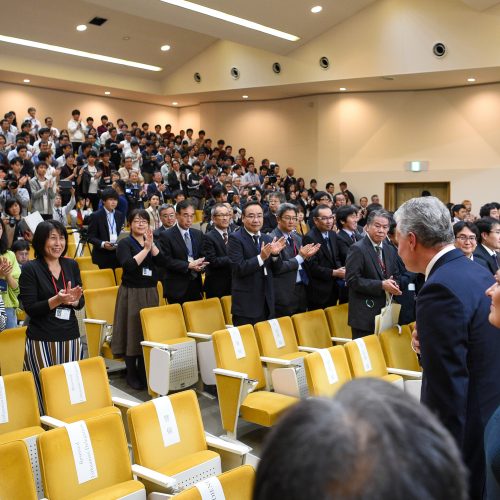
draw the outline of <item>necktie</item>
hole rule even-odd
[[[377,245],[376,247],[375,245],[375,249],[379,263],[381,267],[384,277],[386,277],[386,268],[384,262],[383,263],[382,251],[381,247]]]
[[[184,240],[188,251],[188,255],[189,257],[193,257],[193,249],[191,239],[189,234],[189,230],[184,233]]]
[[[496,254],[492,255],[492,258],[494,269],[499,269],[500,267],[499,261],[498,259],[498,255],[495,253]]]
[[[260,252],[259,241],[259,237],[257,235],[253,235],[252,238],[254,242],[254,244],[258,252],[259,254]]]
[[[353,243],[356,243],[356,238],[354,233],[351,234],[351,239]]]
[[[225,244],[229,243],[228,242],[228,236],[226,232],[224,232],[223,235],[223,239]]]
[[[326,245],[327,248],[330,255],[331,257],[332,255],[332,249],[330,240],[328,235],[324,237],[324,238]]]
[[[77,218],[76,216],[77,225],[81,227],[82,226],[83,226],[84,219],[82,214],[81,209],[77,209]]]

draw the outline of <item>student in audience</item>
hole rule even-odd
[[[451,210],[452,224],[459,222],[464,220],[467,214],[467,212],[466,207],[462,204],[457,204],[452,206]]]
[[[40,406],[43,411],[39,374],[40,370],[45,367],[81,359],[81,348],[78,323],[75,314],[75,309],[81,309],[84,305],[79,268],[74,259],[66,258],[68,236],[65,227],[57,221],[50,220],[39,223],[35,231],[32,242],[35,252],[35,259],[25,264],[19,280],[20,294],[24,309],[29,317],[26,343],[25,366],[34,376]]]
[[[144,308],[158,306],[159,302],[157,288],[158,277],[155,268],[160,261],[159,250],[153,240],[153,235],[150,225],[149,213],[145,210],[139,209],[131,212],[128,218],[130,226],[130,236],[121,240],[118,244],[117,251],[118,264],[123,268],[122,280],[117,296],[113,326],[113,332],[111,347],[113,354],[117,357],[124,357],[127,371],[127,384],[134,389],[138,390],[146,388],[146,380],[141,343],[143,335],[139,311]]]
[[[46,177],[47,165],[44,161],[35,166],[36,176],[32,179],[29,182],[31,194],[32,206],[32,211],[38,211],[43,216],[47,218],[52,217],[53,203],[55,195],[55,178],[49,179]]]
[[[458,221],[453,226],[453,230],[455,238],[455,247],[463,251],[466,257],[474,261],[474,252],[476,248],[479,235],[478,227],[473,222]]]
[[[257,471],[253,499],[260,500],[288,499],[355,500],[381,499],[394,500],[467,500],[466,472],[456,445],[450,435],[433,414],[411,397],[392,385],[377,379],[364,378],[348,382],[333,399],[306,399],[291,408],[272,430],[266,442]]]
[[[487,203],[480,208],[479,218],[489,217],[494,218],[498,220],[500,216],[499,210],[498,208],[498,204],[494,202],[490,202],[492,203]]]
[[[5,210],[4,223],[8,239],[8,243],[9,249],[15,241],[23,237],[20,225],[21,217],[21,208],[19,202],[15,199],[8,199],[5,204]]]
[[[76,204],[75,195],[75,188],[70,188],[71,197],[68,203],[64,206],[62,206],[62,195],[59,193],[55,195],[53,208],[52,219],[57,220],[64,225],[68,225],[68,216],[70,212]]]
[[[160,203],[160,199],[157,194],[153,194],[149,196],[149,205],[146,210],[150,217],[150,225],[152,232],[160,228],[161,224],[159,210],[158,208]]]
[[[29,260],[29,252],[30,246],[29,242],[23,239],[18,239],[12,244],[11,251],[15,254],[17,262],[22,272],[23,267]]]
[[[494,274],[500,269],[500,258],[498,255],[498,251],[500,251],[500,221],[492,217],[484,217],[477,220],[476,224],[479,234],[479,241],[474,253],[474,260]]]

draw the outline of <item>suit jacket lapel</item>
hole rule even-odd
[[[365,247],[380,278],[383,280],[385,279],[383,273],[381,266],[376,253],[373,247],[373,245],[370,239],[366,237],[365,242]]]
[[[188,254],[188,253],[186,245],[179,228],[176,224],[172,229],[173,233],[178,241],[178,244],[185,254],[187,260]]]

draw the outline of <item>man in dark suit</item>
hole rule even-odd
[[[418,334],[414,334],[413,344],[415,349],[420,351],[423,374],[421,400],[437,414],[456,440],[470,472],[470,499],[483,499],[485,483],[485,464],[483,439],[485,426],[493,413],[500,404],[500,331],[489,323],[490,301],[484,291],[495,282],[491,272],[466,258],[462,251],[453,247],[454,237],[448,209],[437,198],[428,196],[409,200],[401,206],[395,214],[397,225],[398,251],[408,270],[425,274],[427,280],[419,291],[416,310],[416,318]]]
[[[346,278],[349,294],[349,300],[348,323],[352,329],[353,339],[360,338],[374,333],[375,323],[375,318],[386,304],[386,294],[402,295],[398,284],[399,278],[399,270],[396,249],[385,241],[390,227],[391,217],[386,211],[371,211],[368,217],[365,229],[366,235],[363,239],[352,245],[349,250],[346,262]]]
[[[201,273],[207,264],[202,256],[202,243],[203,235],[201,231],[191,228],[194,219],[195,209],[192,203],[188,199],[178,203],[176,207],[176,214],[177,224],[159,234],[159,242],[162,255],[164,259],[165,277],[163,284],[164,296],[169,303],[182,303],[188,301],[200,300],[202,296],[202,284]]]
[[[269,233],[273,231],[277,226],[277,211],[280,204],[284,202],[284,198],[282,194],[278,192],[274,192],[269,194],[269,210],[265,214],[263,223],[262,232]]]
[[[278,239],[285,237],[286,245],[281,252],[282,265],[279,270],[275,271],[273,277],[275,293],[275,317],[289,316],[307,311],[307,300],[306,285],[310,282],[306,272],[303,267],[304,261],[314,256],[321,247],[319,243],[302,246],[302,240],[295,230],[298,218],[296,205],[284,202],[278,209],[277,213],[278,227],[269,235]]]
[[[500,251],[500,221],[491,217],[484,217],[475,222],[476,225],[480,234],[478,244],[473,254],[474,256],[474,261],[480,264],[494,274],[499,270],[500,259],[497,252]]]
[[[150,197],[154,194],[160,198],[160,203],[163,203],[165,199],[163,194],[166,194],[167,186],[163,181],[161,172],[158,170],[153,173],[152,183],[151,181],[147,187],[147,196]]]
[[[103,191],[101,198],[103,204],[102,208],[92,214],[90,218],[88,233],[89,242],[93,245],[92,252],[92,262],[96,264],[101,269],[105,269],[109,268],[114,269],[120,266],[116,257],[116,252],[117,240],[125,222],[125,215],[116,209],[118,202],[118,193],[113,189],[110,188]]]
[[[340,264],[337,236],[333,230],[334,216],[330,207],[326,205],[320,204],[312,211],[312,218],[314,226],[303,239],[303,244],[320,244],[321,248],[305,265],[309,278],[309,284],[307,288],[308,302],[308,307],[310,310],[323,308],[336,305],[339,297],[339,286],[336,280],[343,280],[345,276],[345,268]]]
[[[229,236],[228,253],[232,268],[232,316],[234,325],[254,324],[275,317],[274,303],[273,270],[279,268],[281,261],[279,255],[285,244],[285,239],[275,240],[268,235],[261,233],[264,216],[262,206],[257,202],[250,202],[245,205],[242,214],[243,228]]]
[[[161,224],[160,227],[153,232],[153,236],[156,243],[159,239],[160,234],[174,226],[176,222],[176,214],[174,206],[170,204],[162,204],[159,209],[159,215]]]
[[[231,294],[231,263],[228,256],[227,247],[230,232],[230,222],[232,218],[232,212],[222,203],[216,203],[212,208],[211,212],[212,224],[212,230],[205,234],[203,240],[203,254],[209,264],[206,271],[204,286],[206,298],[227,296]]]
[[[350,205],[355,203],[355,199],[353,194],[347,188],[347,183],[343,181],[344,182],[340,182],[339,187],[341,191],[344,195],[346,199],[346,202]]]

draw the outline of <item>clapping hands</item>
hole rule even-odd
[[[82,287],[78,286],[71,288],[71,281],[69,281],[65,289],[60,290],[58,293],[58,297],[61,305],[68,305],[77,306],[83,292]]]

